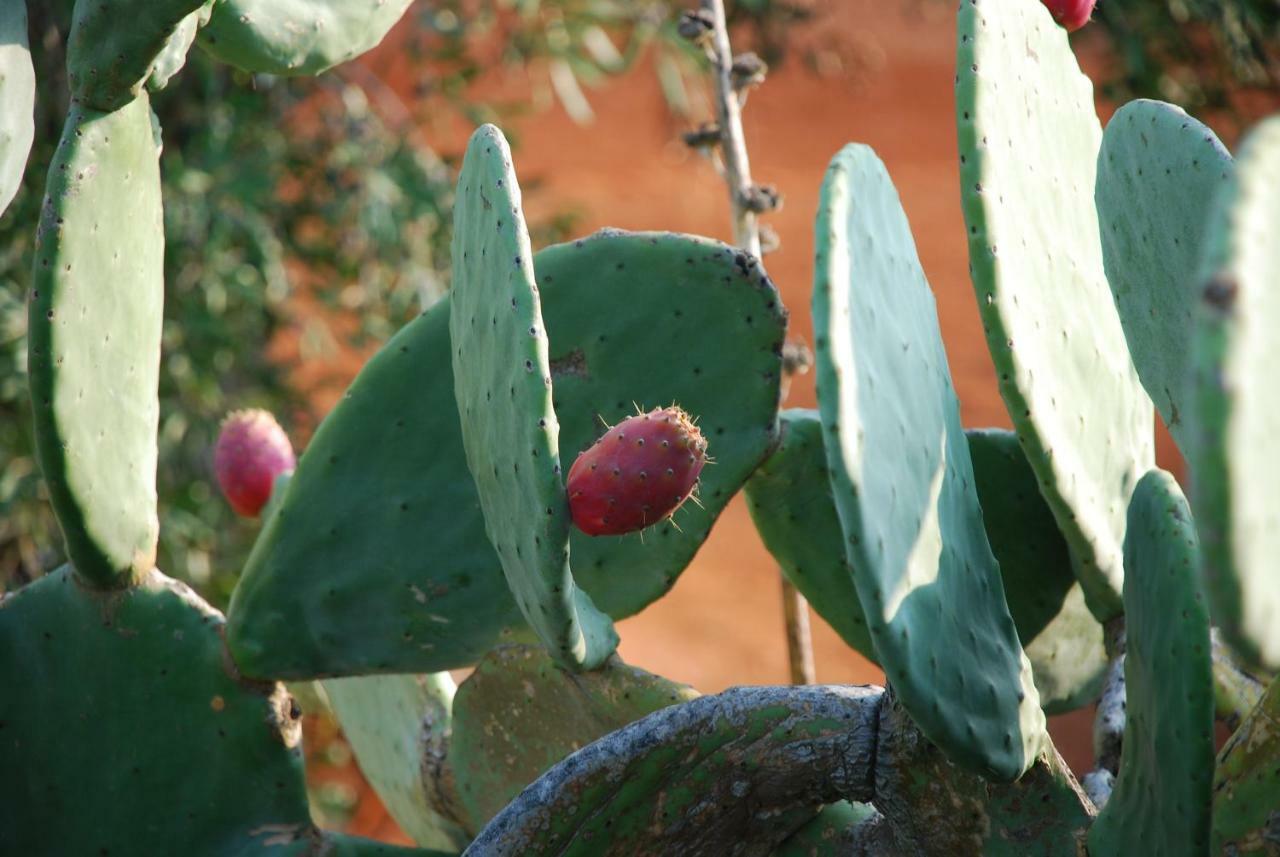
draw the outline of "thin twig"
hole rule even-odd
[[[708,54],[712,64],[716,94],[717,120],[722,133],[721,149],[733,220],[734,243],[759,259],[761,255],[760,240],[756,214],[747,207],[747,201],[753,185],[741,117],[741,104],[732,79],[733,56],[728,33],[723,0],[702,0],[702,9],[710,14],[713,24],[708,43]]]
[[[757,211],[777,207],[778,199],[772,188],[756,188],[752,180],[741,116],[743,100],[749,87],[763,81],[765,67],[753,54],[745,55],[736,68],[728,31],[723,0],[701,0],[701,13],[686,23],[687,35],[703,43],[711,63],[715,86],[717,121],[715,126],[706,126],[686,142],[692,145],[705,145],[713,128],[719,132],[720,172],[729,190],[735,244],[760,260],[762,256],[761,237]],[[791,683],[796,684],[816,684],[816,675],[807,601],[790,582],[780,574]],[[783,388],[789,383],[793,370],[786,373]]]

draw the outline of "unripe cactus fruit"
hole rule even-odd
[[[277,476],[295,470],[296,459],[288,437],[271,413],[259,409],[233,411],[224,420],[214,449],[214,470],[219,485],[228,502],[237,513],[246,517],[256,517],[269,500]]]
[[[626,419],[610,429],[592,446],[581,453],[570,470],[567,485],[572,520],[578,528],[590,535],[615,535],[640,530],[671,516],[692,494],[705,460],[706,442],[686,412],[675,406],[655,410]]]
[[[1070,32],[1074,32],[1089,22],[1097,0],[1042,0],[1052,15],[1054,20]]]

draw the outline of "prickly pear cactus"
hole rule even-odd
[[[273,516],[268,519],[245,566],[229,610],[229,643],[248,674],[292,678],[377,672],[426,672],[471,665],[494,645],[528,633],[506,584],[497,555],[485,534],[474,480],[465,463],[454,393],[449,328],[449,298],[406,326],[371,359],[314,436]],[[579,451],[590,445],[609,424],[634,413],[635,403],[679,402],[699,417],[717,462],[700,476],[700,507],[684,504],[676,523],[664,522],[640,540],[634,536],[592,537],[576,532],[570,540],[575,577],[600,607],[617,619],[637,612],[670,589],[709,533],[716,518],[775,442],[785,314],[772,283],[738,251],[708,239],[673,234],[608,232],[540,251],[533,257],[547,331],[562,449]],[[679,366],[669,360],[676,351],[687,357]]]
[[[68,77],[73,99],[82,106],[104,111],[114,111],[137,97],[153,72],[161,54],[181,48],[189,28],[206,0],[76,0],[73,21],[67,45]],[[171,55],[165,58],[166,70],[176,62]],[[173,45],[169,44],[181,28]]]
[[[1280,444],[1280,399],[1276,398],[1273,370],[1280,362],[1280,289],[1274,287],[1280,274],[1280,245],[1269,236],[1280,217],[1280,118],[1272,118],[1253,130],[1240,151],[1235,177],[1223,187],[1208,224],[1193,338],[1191,445],[1187,460],[1193,475],[1192,499],[1201,533],[1202,555],[1214,619],[1226,640],[1250,663],[1271,670],[1280,669],[1280,575],[1276,574],[1275,557],[1280,554]]]
[[[1211,853],[1231,855],[1274,855],[1280,852],[1280,809],[1276,797],[1280,792],[1280,771],[1275,763],[1280,754],[1280,681],[1273,681],[1261,700],[1223,747],[1218,757],[1213,786]]]
[[[1141,479],[1129,507],[1126,541],[1126,652],[1125,656],[1126,724],[1119,775],[1113,792],[1089,834],[1090,853],[1099,857],[1144,853],[1167,855],[1201,855],[1207,853],[1214,750],[1214,699],[1208,610],[1197,571],[1198,547],[1194,521],[1180,489],[1170,474],[1156,470]]]
[[[614,657],[598,670],[575,675],[556,665],[541,649],[528,646],[505,646],[492,650],[460,687],[454,706],[455,719],[447,759],[461,812],[472,834],[480,830],[529,784],[570,753],[657,710],[694,699],[700,695],[691,688],[629,666]]]
[[[282,75],[308,75],[317,74],[356,57],[378,44],[409,7],[411,0],[237,0],[216,0],[210,20],[200,33],[199,42],[204,49],[222,61],[246,71]]]
[[[0,214],[6,209],[19,188],[34,136],[34,109],[36,90],[35,74],[28,43],[28,24],[25,0],[8,0],[0,4]]]
[[[987,429],[966,431],[976,488],[989,541],[1000,567],[1006,601],[1030,663],[1042,708],[1048,714],[1063,713],[1093,702],[1100,694],[1107,667],[1103,629],[1086,605],[1081,587],[1073,573],[1069,550],[1038,488],[1037,481],[1015,434],[1003,430]]]
[[[959,764],[998,780],[1014,780],[1034,762],[1045,739],[1045,725],[1031,671],[1003,596],[998,566],[984,532],[967,444],[940,337],[933,298],[919,262],[906,217],[884,166],[868,147],[850,145],[833,159],[824,181],[817,223],[817,256],[813,303],[821,419],[833,491],[846,541],[845,550],[880,663],[919,727]],[[979,668],[984,679],[970,680]]]
[[[29,321],[30,385],[40,463],[73,565],[83,578],[101,586],[118,586],[149,572],[154,565],[158,530],[155,483],[164,250],[159,168],[159,134],[145,93],[113,113],[73,105],[50,171],[37,237]]]
[[[844,538],[832,493],[819,414],[811,410],[789,410],[781,413],[782,444],[757,470],[745,487],[748,509],[765,545],[780,565],[785,575],[850,647],[874,662],[876,657],[868,625],[844,551]]]
[[[1104,271],[1094,197],[1097,158],[1101,136],[1090,81],[1080,72],[1065,33],[1036,0],[965,0],[960,4],[956,94],[962,201],[968,233],[971,276],[1005,404],[1044,494],[1073,552],[1075,567],[1092,610],[1103,621],[1122,612],[1124,510],[1136,482],[1153,462],[1153,415],[1150,401],[1137,378]]]
[[[0,719],[5,737],[0,742],[0,768],[23,775],[0,777],[0,822],[7,850],[24,854],[165,854],[179,845],[184,853],[200,855],[312,854],[338,844],[311,824],[302,775],[299,712],[281,685],[244,679],[226,653],[222,638],[222,617],[185,586],[153,570],[125,589],[97,590],[66,567],[0,600]],[[367,843],[346,842],[350,854],[424,854]]]
[[[574,753],[525,790],[483,829],[464,854],[479,857],[553,855],[711,854],[766,855],[814,817],[820,805],[846,799],[865,802],[872,796],[874,739],[881,692],[877,687],[797,687],[793,688],[738,688],[659,711]]]
[[[1230,155],[1212,131],[1175,106],[1156,101],[1138,100],[1125,105],[1112,117],[1105,130],[1098,159],[1095,196],[1106,273],[1137,373],[1181,449],[1187,449],[1187,379],[1190,368],[1190,351],[1185,347],[1192,330],[1192,311],[1196,302],[1196,276],[1205,235],[1204,227],[1216,193],[1235,171]]]

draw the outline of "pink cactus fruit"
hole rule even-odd
[[[1073,32],[1079,29],[1089,22],[1097,0],[1041,0],[1049,10],[1055,21],[1065,28],[1068,32]]]
[[[566,482],[573,524],[589,535],[614,535],[641,530],[670,516],[691,496],[706,458],[706,442],[686,412],[675,406],[657,409],[626,419],[611,428],[592,446],[581,453],[571,468]]]
[[[270,498],[276,476],[295,470],[296,460],[289,438],[271,413],[260,409],[232,411],[224,420],[214,449],[214,471],[221,490],[236,513],[246,517],[257,517]]]

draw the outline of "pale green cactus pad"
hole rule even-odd
[[[1005,602],[996,561],[986,537],[967,444],[939,332],[936,311],[898,195],[882,163],[868,147],[851,144],[834,157],[824,180],[816,227],[817,256],[813,299],[820,411],[833,492],[846,540],[845,549],[879,660],[889,680],[924,733],[960,765],[998,780],[1015,780],[1033,763],[1045,738],[1045,724],[1031,670]]]
[[[244,71],[285,75],[314,75],[354,58],[376,46],[403,15],[413,0],[218,0],[208,24],[200,31],[199,44],[213,56]]]
[[[280,685],[246,680],[238,675],[221,642],[222,617],[185,586],[153,570],[132,587],[107,591],[91,589],[66,567],[0,599],[0,725],[0,769],[22,774],[0,778],[0,829],[4,829],[6,850],[14,854],[141,855],[180,853],[216,857],[324,853],[329,837],[310,823],[299,746],[301,727],[293,702]],[[349,841],[335,853],[426,854]]]
[[[477,833],[530,783],[572,752],[659,709],[698,697],[693,689],[627,665],[615,657],[599,669],[579,675],[566,672],[536,647],[507,645],[488,653],[459,689],[447,759],[456,786],[458,802],[470,830]]]
[[[1214,762],[1214,694],[1208,609],[1198,574],[1196,528],[1186,501],[1172,475],[1155,469],[1139,482],[1128,511],[1125,594],[1126,649],[1125,660],[1126,722],[1119,773],[1115,788],[1089,834],[1089,852],[1100,857],[1143,854],[1194,857],[1208,853],[1211,796]]]
[[[1105,269],[1138,375],[1180,448],[1187,449],[1186,420],[1190,351],[1186,346],[1192,330],[1192,312],[1198,298],[1196,275],[1201,256],[1205,225],[1216,192],[1234,172],[1233,160],[1214,132],[1175,106],[1160,101],[1138,100],[1125,105],[1110,119],[1102,139],[1095,193]]]
[[[640,854],[721,854],[766,855],[814,817],[822,805],[842,800],[869,801],[873,788],[875,735],[881,692],[877,687],[741,687],[664,709],[592,743],[565,759],[527,788],[482,831],[464,854],[479,857],[558,855],[588,857],[619,857]]]
[[[1272,857],[1280,851],[1280,808],[1275,799],[1280,790],[1280,770],[1275,763],[1280,754],[1280,679],[1270,685],[1261,700],[1223,747],[1218,756],[1214,778],[1211,841],[1210,853],[1217,855],[1266,855]]]
[[[437,773],[441,771],[452,719],[451,712],[456,687],[448,672],[428,675],[363,676],[320,681],[321,688],[364,774],[395,821],[419,846],[457,851],[469,840],[459,825],[451,820]]]
[[[761,538],[788,578],[806,598],[812,608],[854,649],[875,663],[876,654],[843,548],[843,535],[831,491],[820,419],[815,410],[789,410],[780,414],[783,434],[781,445],[754,473],[745,488],[748,508]]]
[[[137,97],[153,71],[160,56],[182,42],[185,36],[178,34],[175,44],[170,43],[180,27],[190,27],[188,20],[207,0],[78,0],[74,7],[73,23],[67,42],[67,73],[73,99],[83,107],[109,112],[122,107]],[[170,55],[165,61],[168,68],[175,62]]]
[[[1000,566],[1006,600],[1031,666],[1042,707],[1047,714],[1063,713],[1093,702],[1100,694],[1108,663],[1104,642],[1104,630],[1087,607],[1080,585],[1073,574],[1070,552],[1038,487],[1037,481],[1014,433],[1002,430],[986,429],[967,431],[976,487],[988,538]]]
[[[168,83],[184,66],[189,52],[195,41],[198,30],[209,21],[216,0],[207,0],[200,7],[181,20],[157,57],[147,82],[148,89],[153,92],[163,89]]]
[[[30,385],[41,469],[73,563],[81,575],[101,586],[118,585],[153,568],[158,531],[156,487],[159,370],[162,320],[164,242],[161,203],[158,132],[145,93],[112,114],[73,107],[51,166],[37,234],[29,322]]]
[[[28,43],[28,24],[25,0],[4,0],[0,5],[0,213],[4,212],[15,195],[21,183],[34,135],[35,75]]]
[[[1043,4],[1032,0],[965,0],[960,4],[956,94],[962,201],[968,232],[971,275],[1003,399],[1044,494],[1071,548],[1090,608],[1104,621],[1122,612],[1123,536],[1128,495],[1153,462],[1153,408],[1137,377],[1104,271],[1094,195],[1097,157],[1101,136],[1090,81],[1080,72],[1063,28],[1056,24]]]
[[[1224,186],[1208,224],[1193,341],[1192,443],[1187,458],[1192,477],[1192,499],[1202,538],[1202,559],[1215,622],[1224,637],[1251,665],[1280,670],[1280,578],[1275,565],[1280,552],[1280,402],[1274,374],[1280,362],[1280,245],[1273,232],[1280,219],[1280,118],[1259,124],[1241,148],[1235,178]]]
[[[472,664],[499,641],[527,632],[484,530],[474,479],[466,466],[454,396],[447,299],[408,325],[374,356],[315,434],[246,564],[229,611],[229,643],[247,674],[293,678],[378,672],[431,672]],[[717,241],[675,234],[606,232],[541,251],[534,258],[548,335],[562,450],[576,454],[636,407],[678,403],[698,418],[716,465],[704,468],[699,488],[701,507],[686,503],[675,518],[638,535],[592,538],[576,532],[570,539],[575,577],[600,607],[617,619],[636,613],[672,587],[733,495],[775,443],[785,316],[773,285],[748,257]]]
[[[462,165],[455,201],[450,326],[454,387],[467,466],[475,481],[488,538],[497,551],[512,594],[526,620],[558,663],[589,670],[602,665],[619,642],[610,620],[575,583],[569,561],[570,518],[559,453],[559,426],[554,407],[549,349],[519,187],[506,140],[495,126],[485,125],[473,134]]]

